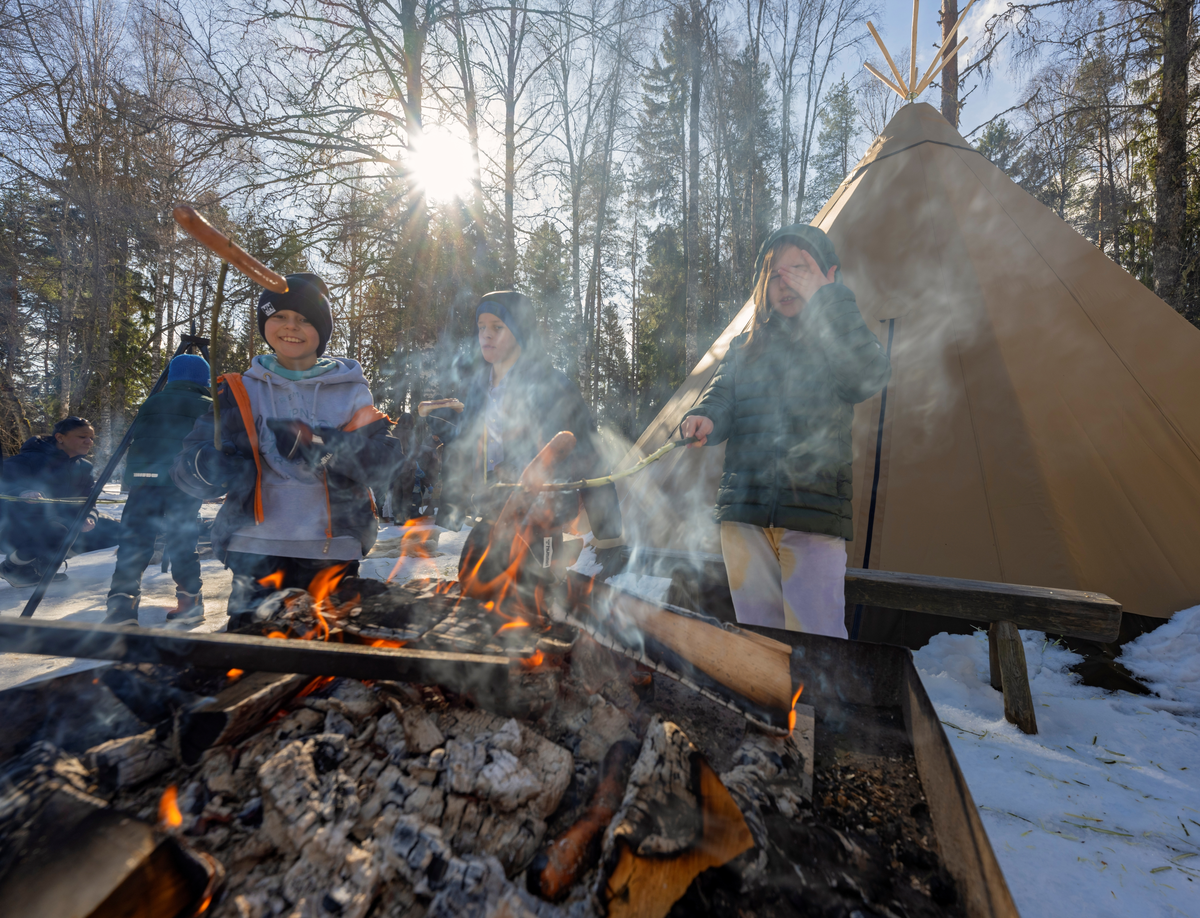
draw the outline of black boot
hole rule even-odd
[[[130,624],[134,626],[138,625],[138,607],[140,603],[140,597],[122,593],[108,595],[107,602],[107,614],[102,623],[112,625]]]

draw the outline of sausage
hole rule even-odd
[[[599,858],[601,838],[623,800],[626,767],[638,751],[638,745],[629,741],[619,741],[608,750],[601,768],[600,779],[585,813],[576,823],[563,832],[534,859],[527,874],[527,884],[529,891],[551,902],[561,901],[575,883]]]
[[[173,209],[174,219],[184,231],[219,257],[232,265],[256,283],[276,293],[287,293],[288,287],[286,279],[268,268],[216,229],[202,216],[190,206],[180,205]]]
[[[427,417],[431,411],[444,408],[450,408],[459,413],[464,410],[464,404],[456,398],[445,398],[441,399],[423,401],[419,403],[417,411],[420,417]]]

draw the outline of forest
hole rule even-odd
[[[777,226],[813,217],[903,101],[862,70],[863,61],[885,66],[866,24],[881,11],[869,0],[545,0],[63,0],[0,0],[0,448],[6,454],[69,413],[94,420],[101,460],[112,450],[185,332],[211,336],[217,370],[239,370],[264,349],[253,318],[259,289],[232,271],[215,329],[212,310],[220,262],[176,229],[172,207],[187,202],[276,271],[317,270],[333,289],[336,322],[331,352],[361,361],[381,407],[393,415],[448,390],[448,370],[473,360],[473,305],[485,291],[516,285],[537,300],[546,347],[557,365],[578,381],[603,426],[633,440],[746,299],[759,243]],[[1200,206],[1194,5],[1186,0],[1048,0],[1029,3],[980,2],[967,21],[971,38],[926,96],[985,156],[1194,324],[1200,324]],[[1001,81],[1014,86],[1018,103],[983,120],[974,93]],[[922,14],[953,23],[961,10],[955,0]]]

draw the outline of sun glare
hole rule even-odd
[[[445,202],[458,198],[464,198],[470,193],[473,165],[469,143],[439,125],[425,128],[418,146],[411,153],[409,161],[414,181],[423,189],[430,200]]]

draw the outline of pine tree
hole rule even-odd
[[[856,149],[858,141],[859,112],[856,105],[853,91],[844,77],[826,93],[821,115],[822,128],[818,136],[819,151],[812,161],[812,192],[806,198],[806,207],[811,211],[801,216],[810,220],[832,195],[857,161]]]

